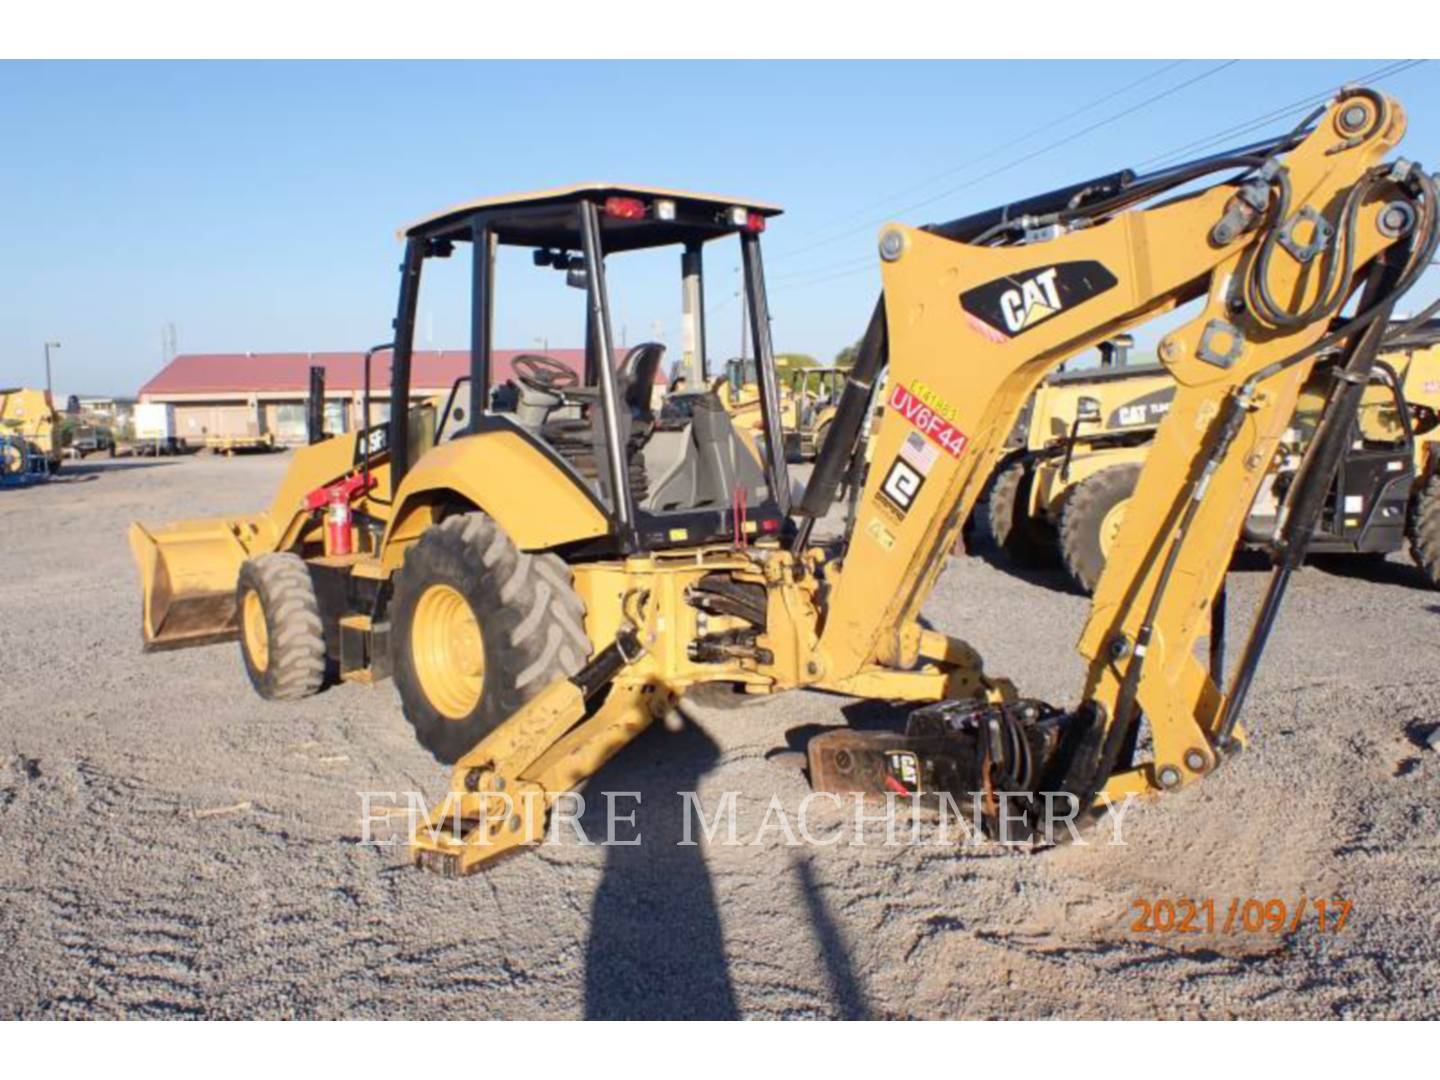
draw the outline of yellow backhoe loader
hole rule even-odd
[[[542,839],[549,808],[696,685],[723,682],[764,694],[800,688],[921,705],[904,734],[836,731],[810,743],[810,781],[823,788],[983,794],[988,828],[1009,839],[1052,837],[1056,816],[1089,822],[1115,797],[1173,790],[1208,774],[1245,741],[1238,716],[1291,571],[1303,552],[1388,316],[1436,250],[1436,183],[1418,167],[1385,161],[1406,127],[1399,104],[1357,88],[1278,138],[1143,177],[1125,170],[941,225],[885,225],[878,238],[883,287],[809,486],[791,505],[759,238],[776,208],[746,200],[595,184],[461,205],[408,227],[390,375],[391,401],[406,402],[417,297],[425,264],[463,248],[473,268],[472,368],[465,430],[418,446],[407,409],[395,407],[387,425],[300,449],[268,513],[131,532],[143,576],[145,640],[156,645],[236,634],[253,684],[266,697],[294,697],[320,689],[330,664],[341,679],[392,678],[417,737],[452,767],[452,788],[412,839],[415,862],[447,874],[466,874],[500,853]],[[1178,388],[1146,461],[1078,644],[1089,671],[1073,702],[1057,706],[1021,696],[1009,681],[986,672],[972,646],[924,627],[919,613],[1028,398],[1059,362],[1196,297],[1202,312],[1164,338],[1159,353]],[[683,457],[637,501],[630,477],[647,429],[652,345],[614,355],[607,269],[637,249],[680,246],[692,264],[705,245],[739,237],[765,434],[763,470],[739,447],[722,409],[697,409]],[[1342,371],[1290,494],[1272,584],[1234,674],[1221,672],[1224,574],[1243,520],[1318,352],[1343,343]],[[515,363],[528,394],[513,417],[486,413],[497,248],[522,247],[581,287],[588,322],[586,378],[541,357]],[[836,546],[817,543],[814,529],[863,450],[859,436],[883,370],[886,397],[853,527]],[[551,421],[557,403],[578,407],[579,420]]]

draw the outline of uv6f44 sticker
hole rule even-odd
[[[1118,279],[1104,266],[1095,260],[1081,260],[1044,266],[987,282],[961,294],[960,302],[963,309],[985,336],[998,340],[1007,340],[1020,335],[1062,311],[1068,310],[1114,287]]]
[[[897,382],[891,389],[887,406],[954,457],[960,457],[969,439],[951,420],[957,411],[930,391],[918,385],[915,390]]]

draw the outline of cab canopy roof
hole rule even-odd
[[[581,247],[577,207],[584,200],[598,204],[603,249],[612,252],[692,241],[701,242],[744,230],[753,218],[761,222],[782,212],[778,206],[744,198],[679,191],[651,187],[592,182],[551,189],[483,198],[454,206],[403,228],[399,237],[459,241],[469,241],[471,219],[482,214],[502,244],[577,250]]]

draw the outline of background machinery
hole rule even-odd
[[[1060,561],[1078,590],[1093,591],[1128,504],[1150,443],[1175,391],[1172,379],[1157,365],[1063,373],[1037,390],[1026,440],[997,475],[984,511],[994,540],[1014,560],[1029,567]],[[1435,450],[1440,430],[1440,324],[1433,320],[1381,345],[1382,360],[1375,365],[1309,548],[1313,554],[1382,557],[1407,546],[1430,586],[1440,588],[1440,485],[1431,485],[1440,467]],[[1322,357],[1304,391],[1240,538],[1242,546],[1263,550],[1273,539],[1277,516],[1325,403],[1335,357]]]
[[[814,459],[829,432],[846,378],[846,369],[835,367],[808,367],[793,370],[789,379],[789,396],[786,405],[786,425],[787,453],[793,459],[808,461]]]
[[[1123,511],[1115,508],[1127,498],[1147,445],[1168,408],[1174,392],[1174,382],[1160,364],[1129,365],[1131,338],[1124,336],[1100,344],[1100,366],[1056,371],[1038,387],[1013,436],[1015,445],[995,475],[982,508],[992,539],[1014,562],[1029,567],[1053,564],[1058,558],[1086,592],[1093,589]],[[1123,499],[1111,490],[1127,484]]]
[[[884,285],[808,488],[791,503],[759,240],[773,206],[645,188],[586,186],[466,204],[408,227],[390,374],[391,401],[406,402],[417,298],[425,264],[464,251],[472,271],[472,369],[464,429],[417,441],[408,410],[395,408],[387,425],[300,449],[268,513],[131,531],[142,575],[146,641],[170,645],[238,634],[251,681],[265,697],[293,697],[317,691],[327,678],[392,679],[417,737],[452,767],[451,790],[413,836],[417,863],[453,875],[543,836],[549,808],[697,684],[724,683],[762,694],[800,688],[921,705],[903,733],[836,731],[810,743],[810,781],[821,788],[952,793],[981,802],[991,833],[1015,840],[1065,839],[1056,821],[1088,821],[1118,797],[1173,790],[1208,774],[1245,740],[1238,716],[1289,579],[1308,542],[1393,305],[1434,255],[1436,184],[1416,166],[1384,162],[1406,126],[1399,105],[1370,90],[1352,90],[1281,138],[1145,176],[1122,171],[942,225],[885,227],[878,238]],[[1166,336],[1159,353],[1178,389],[1151,447],[1079,640],[1088,675],[1072,703],[1037,702],[985,670],[974,648],[923,625],[920,610],[1032,392],[1059,362],[1197,298],[1201,313]],[[619,358],[613,350],[606,266],[641,248],[680,247],[691,265],[707,243],[739,237],[764,432],[762,470],[740,446],[721,408],[696,408],[683,456],[637,501],[629,473],[648,421],[625,407],[655,358],[643,345]],[[527,392],[513,416],[486,411],[496,253],[516,246],[584,290],[587,360],[584,380],[539,357],[519,369]],[[1318,352],[1342,346],[1338,379],[1287,499],[1275,574],[1234,672],[1223,671],[1223,580],[1235,542]],[[816,528],[865,450],[859,442],[883,370],[885,403],[851,529],[835,544],[820,543]],[[574,403],[582,418],[552,426],[555,406]]]
[[[59,419],[47,392],[43,390],[15,387],[0,389],[0,482],[16,485],[42,481],[59,470],[62,458]]]

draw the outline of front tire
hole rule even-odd
[[[1061,515],[1060,534],[1061,555],[1067,572],[1078,589],[1087,595],[1093,594],[1120,526],[1126,505],[1133,495],[1140,471],[1140,465],[1116,465],[1098,472],[1076,486],[1068,495]]]
[[[303,558],[289,553],[270,553],[247,560],[242,566],[237,581],[237,602],[240,619],[240,650],[247,674],[258,695],[268,700],[296,700],[313,695],[322,688],[326,670],[326,651],[323,629],[313,584]]]
[[[1440,588],[1440,476],[1430,476],[1414,497],[1408,531],[1412,558],[1432,588]]]
[[[556,679],[576,673],[592,650],[584,625],[584,606],[573,590],[571,569],[556,555],[522,553],[499,525],[483,512],[456,515],[427,530],[408,552],[396,577],[392,615],[393,675],[405,714],[421,744],[443,763],[452,764]]]
[[[1033,466],[1022,458],[1006,465],[995,477],[985,504],[985,519],[992,541],[1012,561],[1021,567],[1038,568],[1050,564],[1053,557],[1045,525],[1030,515],[1029,507],[1034,475]]]

